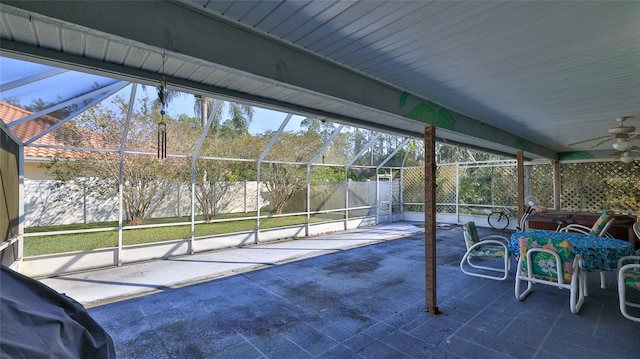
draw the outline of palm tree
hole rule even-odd
[[[212,119],[215,121],[212,125],[212,131],[217,132],[219,131],[221,126],[224,126],[238,134],[248,134],[248,125],[252,122],[254,113],[253,106],[232,102],[226,102],[219,108],[219,112],[213,115]],[[212,98],[210,98],[199,95],[195,95],[194,110],[195,115],[200,118],[202,127],[205,125],[209,117],[209,108],[215,108],[214,105],[215,101],[222,101]],[[227,108],[227,112],[230,116],[230,118],[221,123],[225,104]]]

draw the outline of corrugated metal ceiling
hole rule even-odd
[[[486,1],[460,2],[456,1],[378,2],[327,1],[317,2],[263,2],[242,0],[197,2],[209,10],[292,44],[481,120],[559,150],[568,150],[563,145],[583,139],[606,134],[607,129],[616,125],[615,117],[636,116],[627,123],[640,125],[640,5],[636,2],[506,2]]]

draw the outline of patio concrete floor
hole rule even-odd
[[[89,312],[113,337],[119,358],[594,358],[638,358],[640,351],[640,325],[623,318],[619,311],[614,272],[607,273],[608,289],[600,289],[598,273],[589,274],[589,294],[578,316],[570,313],[568,291],[541,285],[522,302],[515,299],[513,276],[503,282],[465,276],[457,266],[464,251],[461,227],[439,228],[437,232],[438,307],[442,313],[436,316],[425,312],[424,267],[424,234],[420,228],[409,223],[395,223],[310,238],[194,255],[42,280],[46,284],[90,306]],[[511,233],[479,228],[480,235]]]

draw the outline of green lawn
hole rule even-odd
[[[24,256],[30,256],[113,247],[118,246],[118,231],[113,231],[26,237],[24,243]],[[191,225],[177,225],[165,227],[132,229],[123,230],[123,245],[130,245],[190,238]],[[224,222],[195,224],[195,237],[256,230],[256,219],[239,219],[243,217],[255,216],[256,212],[218,215],[214,219],[238,218],[238,220]],[[25,233],[32,233],[69,230],[117,227],[118,222],[101,222],[103,223],[78,224],[57,226],[33,227],[25,229]],[[261,219],[260,224],[261,229],[275,228],[302,224],[306,223],[306,216],[293,216]],[[175,223],[191,221],[189,216],[180,218],[166,218],[149,220],[146,224]],[[319,222],[334,219],[342,219],[342,213],[311,216],[311,222]]]

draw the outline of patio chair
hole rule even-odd
[[[634,290],[640,293],[640,256],[627,256],[620,259],[618,263],[618,289],[620,310],[623,316],[628,319],[636,322],[640,322],[640,316],[634,316],[628,313],[627,307],[640,308],[640,303],[634,302],[627,300],[627,290]],[[630,262],[632,263],[625,264],[625,263]]]
[[[460,268],[464,274],[494,280],[506,280],[510,267],[508,244],[509,240],[506,237],[498,235],[491,235],[480,238],[477,231],[475,223],[471,221],[467,223],[463,226],[465,244],[467,249],[460,263]],[[478,264],[493,260],[491,259],[501,259],[500,266],[490,266]],[[493,276],[489,273],[495,273]],[[500,272],[500,276],[496,275]]]
[[[519,238],[520,248],[520,253],[516,270],[515,297],[521,301],[532,292],[533,283],[549,285],[570,290],[570,309],[573,314],[578,313],[584,301],[586,280],[582,268],[582,255],[574,255],[571,243],[567,240],[527,236],[523,236]],[[527,281],[527,288],[521,292],[521,281]]]
[[[577,224],[570,224],[564,227],[559,229],[558,232],[575,232],[600,237],[605,236],[610,238],[614,238],[608,234],[607,231],[614,221],[615,217],[615,212],[611,211],[604,211],[597,220],[591,228],[583,225]],[[604,289],[606,288],[606,280],[604,271],[600,271],[601,288]]]
[[[640,219],[638,222],[634,223],[633,228],[633,230],[635,233],[637,240],[640,240]],[[636,253],[640,256],[640,251],[639,249]]]
[[[607,234],[607,231],[614,221],[615,217],[615,212],[611,211],[604,211],[597,220],[591,228],[583,225],[573,223],[559,229],[558,228],[558,232],[575,232],[589,235],[594,236],[606,236],[612,238],[611,236]]]

